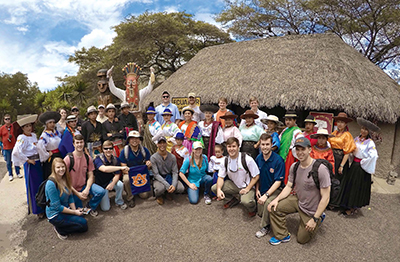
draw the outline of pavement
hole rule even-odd
[[[0,261],[157,261],[263,261],[268,260],[277,261],[395,261],[399,259],[400,228],[399,224],[400,210],[400,181],[396,181],[394,186],[388,185],[384,179],[374,178],[371,201],[370,205],[361,209],[356,216],[348,218],[339,216],[337,211],[326,211],[327,216],[312,242],[302,246],[296,242],[296,231],[298,227],[298,214],[292,214],[287,219],[288,230],[292,233],[292,241],[278,246],[271,246],[268,241],[272,234],[261,239],[255,238],[255,232],[259,229],[260,217],[248,218],[246,212],[240,205],[224,211],[221,202],[214,201],[208,207],[201,199],[198,205],[190,205],[186,195],[175,196],[174,201],[168,201],[162,206],[151,200],[136,200],[137,206],[132,209],[122,210],[113,205],[111,210],[107,212],[99,211],[99,217],[87,216],[89,231],[83,234],[73,234],[63,241],[57,238],[50,223],[46,219],[39,220],[35,215],[27,215],[27,210],[24,179],[15,178],[11,183],[6,175],[0,182]]]

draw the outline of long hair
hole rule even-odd
[[[61,158],[58,157],[54,159],[52,165],[52,171],[51,175],[55,180],[57,184],[57,187],[60,191],[60,196],[64,193],[68,194],[72,194],[72,186],[71,177],[66,165],[62,158]],[[64,165],[65,169],[65,173],[62,178],[55,174],[55,167],[56,163],[61,163]],[[65,188],[64,186],[64,183],[60,180],[64,180],[65,184]],[[68,190],[68,191],[66,190],[67,188]]]
[[[190,165],[193,167],[195,167],[194,152],[196,150],[192,150],[190,157]],[[200,159],[200,166],[199,164],[198,168],[201,169],[203,160],[203,154],[201,154]]]

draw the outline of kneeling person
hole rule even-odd
[[[120,180],[121,171],[129,171],[129,167],[125,166],[121,166],[120,162],[117,157],[113,156],[113,143],[110,141],[105,141],[102,147],[103,153],[97,155],[94,161],[95,169],[94,173],[95,177],[95,183],[105,189],[105,194],[100,202],[100,206],[103,211],[108,211],[110,208],[110,201],[108,193],[111,190],[115,189],[116,193],[115,200],[116,205],[120,207],[124,210],[128,207],[124,202],[122,195],[124,185]]]
[[[310,155],[311,151],[311,142],[306,138],[302,137],[295,140],[295,148],[297,156],[300,162],[296,173],[295,170],[296,163],[292,164],[289,171],[288,183],[282,191],[268,206],[268,210],[270,213],[271,227],[275,236],[270,239],[269,244],[276,245],[290,241],[291,236],[287,229],[286,222],[286,215],[298,212],[300,216],[300,223],[297,235],[297,240],[301,245],[309,242],[314,235],[321,222],[321,217],[329,202],[330,196],[330,173],[328,169],[325,165],[320,165],[318,169],[318,178],[321,189],[318,189],[312,176],[309,175],[315,161]],[[293,189],[297,194],[290,194]]]
[[[217,184],[212,186],[212,190],[217,196],[219,200],[225,199],[225,192],[227,197],[232,199],[224,205],[224,208],[229,208],[239,203],[239,201],[234,195],[239,195],[241,203],[247,208],[249,217],[252,217],[256,215],[255,191],[254,187],[259,178],[259,171],[257,165],[253,159],[253,158],[248,155],[239,152],[239,140],[234,137],[229,137],[226,142],[227,146],[228,156],[225,160],[225,163],[219,171],[218,176]],[[227,175],[230,180],[223,181]],[[244,159],[245,163],[241,163]]]
[[[261,238],[270,232],[270,220],[269,213],[267,209],[268,205],[278,196],[281,191],[279,188],[283,182],[285,175],[285,164],[281,156],[272,151],[273,144],[271,135],[265,133],[260,136],[260,146],[262,153],[257,156],[256,162],[260,171],[260,177],[258,182],[256,185],[256,196],[258,204],[258,215],[262,217],[261,224],[261,229],[256,233],[256,237]]]

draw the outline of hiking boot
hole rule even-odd
[[[98,211],[91,209],[93,210],[90,210],[89,214],[94,217],[97,217],[98,215]]]
[[[117,204],[116,206],[121,208],[122,210],[126,210],[128,207],[129,206],[125,203],[121,204],[123,205],[119,205]]]
[[[173,199],[173,195],[171,193],[167,193],[166,195],[166,199],[169,201],[172,201]]]
[[[23,175],[19,174],[17,174],[17,177],[21,179],[23,178]]]
[[[231,208],[234,206],[237,206],[235,205],[239,204],[239,200],[234,197],[232,199],[225,204],[224,205],[223,207],[224,209]]]
[[[61,235],[57,230],[55,227],[53,227],[55,232],[56,232],[57,237],[62,240],[66,240],[68,236],[66,235]]]
[[[268,225],[262,228],[258,231],[256,232],[255,236],[258,238],[264,237],[266,235],[270,232],[270,225]]]
[[[209,195],[204,195],[205,204],[208,205],[210,205],[212,201]]]
[[[10,182],[13,181],[13,176],[9,176],[9,180]]]
[[[159,205],[163,205],[164,204],[164,200],[163,197],[158,197],[157,196],[156,201]]]
[[[134,198],[130,200],[129,199],[128,204],[129,208],[134,208],[136,204],[135,203],[135,199]]]
[[[269,241],[270,244],[273,245],[279,245],[281,243],[285,243],[289,242],[291,238],[291,234],[289,232],[288,236],[287,236],[281,240],[279,240],[274,237],[272,237]]]

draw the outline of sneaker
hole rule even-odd
[[[128,201],[128,205],[130,208],[134,208],[136,204],[135,203],[135,199],[133,198],[132,200]]]
[[[326,216],[325,212],[323,212],[321,216],[321,225],[324,220]]]
[[[158,197],[157,196],[156,201],[159,205],[163,205],[164,204],[164,200],[162,196],[160,197]]]
[[[210,199],[209,195],[204,195],[205,204],[208,205],[210,205],[212,202],[211,197]]]
[[[98,215],[98,211],[91,209],[93,210],[90,210],[89,214],[94,217],[97,217]]]
[[[270,232],[270,226],[268,225],[262,228],[258,231],[256,232],[255,236],[258,238],[264,237],[266,235]]]
[[[270,244],[273,245],[279,245],[281,243],[285,243],[289,242],[291,238],[291,234],[289,232],[288,236],[287,236],[281,240],[279,240],[274,237],[272,237],[269,241]]]
[[[128,207],[129,206],[125,203],[121,204],[123,205],[119,205],[117,204],[116,206],[121,208],[122,210],[126,210]]]
[[[57,230],[55,227],[53,227],[55,232],[56,232],[57,236],[60,240],[66,240],[68,236],[66,235],[61,235]]]
[[[22,177],[23,179],[23,175],[19,174],[17,174],[17,177],[21,179]]]
[[[10,182],[13,181],[13,176],[9,176],[9,180]]]

